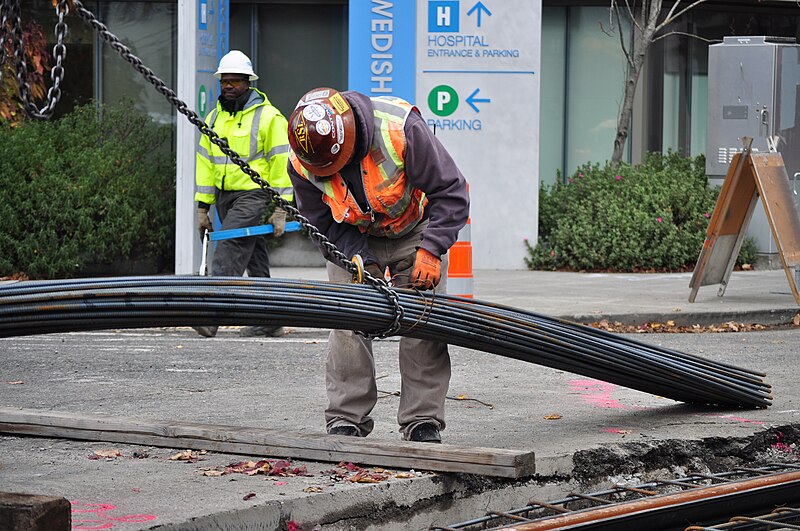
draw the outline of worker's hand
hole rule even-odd
[[[438,285],[441,278],[441,259],[423,248],[419,248],[416,253],[413,267],[410,277],[410,281],[412,286],[419,289],[431,289]]]
[[[285,230],[286,215],[287,215],[286,211],[279,207],[276,207],[270,217],[268,222],[273,225],[274,231],[273,233],[275,237],[279,237],[283,235]]]
[[[365,283],[365,278],[364,271],[368,272],[372,277],[378,280],[385,281],[384,273],[379,264],[373,262],[365,265],[362,256],[357,254],[351,260],[359,270],[353,275],[352,282],[355,283]]]
[[[200,240],[203,241],[205,234],[206,229],[209,233],[213,231],[213,227],[209,215],[209,208],[197,208],[197,224],[200,236]]]

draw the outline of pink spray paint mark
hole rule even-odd
[[[73,516],[72,529],[82,531],[90,531],[108,529],[112,529],[116,523],[141,523],[155,520],[157,516],[146,514],[141,514],[114,516],[107,514],[108,512],[116,509],[116,506],[108,503],[81,503],[77,501],[70,501],[72,506],[71,511],[73,515],[87,515],[77,517]]]
[[[755,420],[748,419],[731,415],[719,415],[709,414],[708,417],[725,419],[743,423],[752,423],[758,425],[764,424],[764,422]]]
[[[585,379],[587,380],[572,380],[569,382],[571,390],[580,394],[583,401],[595,407],[601,408],[620,409],[626,409],[626,406],[612,397],[612,394],[616,387],[615,385],[605,382],[597,380]]]

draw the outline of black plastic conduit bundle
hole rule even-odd
[[[105,329],[203,325],[272,325],[346,329],[378,334],[388,329],[395,319],[395,306],[373,286],[283,279],[183,276],[158,276],[46,281],[11,282],[0,284],[0,337]],[[481,301],[443,295],[423,295],[411,290],[395,289],[404,312],[399,335],[436,340],[591,377],[682,402],[761,408],[771,405],[770,386],[761,379],[765,374],[648,344],[597,329],[514,308]]]

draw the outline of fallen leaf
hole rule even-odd
[[[383,474],[371,473],[365,470],[361,470],[347,480],[356,483],[378,483],[389,479],[389,476]]]
[[[546,420],[558,420],[563,418],[562,415],[558,414],[550,414],[543,417]]]
[[[112,459],[123,456],[119,450],[99,450],[92,452],[94,453],[88,457],[91,459],[101,459],[103,458]]]
[[[279,486],[283,486],[288,484],[288,482],[286,481],[277,481],[276,480],[275,485]]]
[[[303,488],[303,492],[314,493],[319,493],[323,492],[323,488],[321,487],[315,486],[311,486],[304,489]]]
[[[23,385],[24,383],[24,381],[18,380],[16,381],[9,381],[8,384],[13,385]]]
[[[252,492],[250,492],[243,497],[243,500],[246,501],[256,497],[256,494]]]
[[[792,320],[792,324],[796,326],[800,326],[800,313],[796,314]]]
[[[394,477],[403,479],[416,477],[415,476],[415,475],[408,472],[400,472],[394,475]]]
[[[226,472],[218,470],[204,470],[202,473],[203,476],[214,477],[218,477],[226,474]]]
[[[199,458],[197,453],[190,450],[184,451],[173,455],[168,459],[173,460],[192,462],[196,462]]]

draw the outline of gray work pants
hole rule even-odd
[[[224,276],[242,276],[246,270],[250,277],[270,277],[269,260],[266,244],[263,236],[250,236],[217,241],[211,269],[213,275]],[[260,189],[241,191],[227,191],[217,190],[215,207],[222,223],[222,230],[233,229],[260,225],[270,199],[267,193]]]
[[[370,415],[377,401],[377,390],[372,342],[348,330],[332,330],[329,339],[329,349],[326,367],[326,386],[329,403],[325,415],[327,429],[344,424],[353,424],[364,437],[373,430],[374,422]],[[441,431],[445,428],[444,408],[451,372],[449,352],[446,343],[402,337],[399,342],[399,367],[401,378],[401,393],[397,419],[405,440],[416,426],[424,422],[434,423]],[[407,235],[399,239],[369,237],[369,247],[381,264],[390,266],[394,284],[399,287],[408,286],[409,269],[395,272],[391,267],[415,251],[427,222],[423,222]],[[352,276],[344,269],[328,261],[327,270],[330,282],[349,283]],[[447,254],[442,261],[441,280],[435,291],[446,294],[446,276],[448,260]]]

